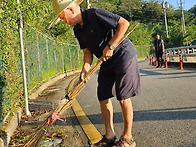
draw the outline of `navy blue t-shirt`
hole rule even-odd
[[[159,52],[159,53],[163,52],[162,47],[163,44],[164,46],[164,43],[162,39],[157,39],[154,41],[155,51],[155,52]]]
[[[102,52],[105,47],[109,42],[113,36],[117,28],[118,22],[120,18],[120,16],[116,14],[114,14],[106,10],[98,8],[91,8],[93,9],[82,10],[83,25],[83,29],[78,23],[74,28],[74,33],[78,41],[79,41],[80,47],[82,49],[88,48],[98,59],[102,56]],[[113,52],[113,56],[103,63],[102,66],[113,66],[125,63],[134,57],[137,53],[136,49],[135,48],[130,40],[126,38]]]

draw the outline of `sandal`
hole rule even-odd
[[[111,147],[116,145],[116,136],[112,137],[114,138],[109,139],[104,136],[106,135],[103,135],[103,138],[98,142],[93,145],[93,147]]]
[[[117,147],[135,147],[136,145],[135,140],[134,142],[133,138],[131,139],[127,139],[122,136],[121,137],[117,143]]]

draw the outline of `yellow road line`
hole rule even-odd
[[[91,122],[88,117],[87,117],[85,113],[76,99],[77,98],[73,98],[72,101],[72,107],[75,114],[84,132],[87,136],[89,140],[91,143],[92,144],[93,144],[99,141],[102,137],[101,135],[95,127]],[[79,77],[80,76],[76,76],[70,83],[68,87],[68,91],[69,91],[73,88],[74,84],[74,83]]]
[[[91,143],[92,144],[93,144],[99,141],[102,137],[101,135],[95,127],[91,122],[88,117],[87,117],[85,113],[76,99],[75,98],[72,102],[72,106],[78,120],[80,124],[84,131]]]

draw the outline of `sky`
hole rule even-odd
[[[189,10],[191,8],[195,5],[196,5],[196,0],[182,0],[183,5],[183,9],[185,10]],[[166,0],[164,1],[170,3],[168,4],[174,5],[172,6],[176,9],[178,9],[180,5],[180,0]],[[159,1],[162,2],[162,0]]]

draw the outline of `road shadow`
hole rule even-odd
[[[138,64],[139,63],[147,62],[149,60],[138,60]]]
[[[181,120],[192,119],[196,119],[196,107],[185,107],[183,108],[176,108],[164,109],[146,110],[138,111],[134,111],[134,121],[154,121],[161,120],[159,121],[166,120]],[[101,119],[101,113],[100,115],[96,114],[97,115],[92,115],[88,116],[90,120],[91,120],[93,124],[98,124],[103,123]],[[123,121],[122,117],[121,112],[117,112],[115,113],[114,114],[114,123],[122,123]]]
[[[176,72],[169,73],[165,73],[158,71],[151,71],[153,70],[149,71],[151,70],[140,69],[141,77],[148,76],[161,76],[159,75],[168,76],[173,76],[171,77],[165,77],[168,78],[182,78],[187,77],[185,78],[191,77],[195,77],[196,75],[184,75],[187,74],[195,74],[195,72],[188,71]],[[182,75],[179,77],[177,76]]]
[[[160,109],[148,110],[134,111],[134,121],[155,121],[174,120],[181,120],[196,119],[196,107],[183,107],[181,108],[176,108]],[[73,117],[66,117],[66,123],[64,123],[58,120],[53,124],[56,125],[65,126],[74,125],[79,125],[78,121],[74,120],[77,118]],[[92,124],[96,125],[97,124],[103,124],[103,122],[101,114],[95,114],[91,115],[87,115]],[[121,112],[115,112],[114,115],[114,123],[122,123],[123,121],[122,117]],[[87,116],[78,116],[79,119],[84,119],[82,118]],[[40,122],[36,122],[36,125],[40,124]],[[83,121],[81,125],[86,125]],[[27,124],[30,125],[34,125],[32,124]],[[70,123],[71,122],[73,123]]]
[[[185,107],[183,108],[176,108],[162,109],[148,110],[138,111],[134,111],[134,121],[146,121],[169,120],[181,120],[192,119],[196,119],[196,107]]]
[[[196,143],[186,143],[183,145],[177,146],[180,147],[196,147]]]

